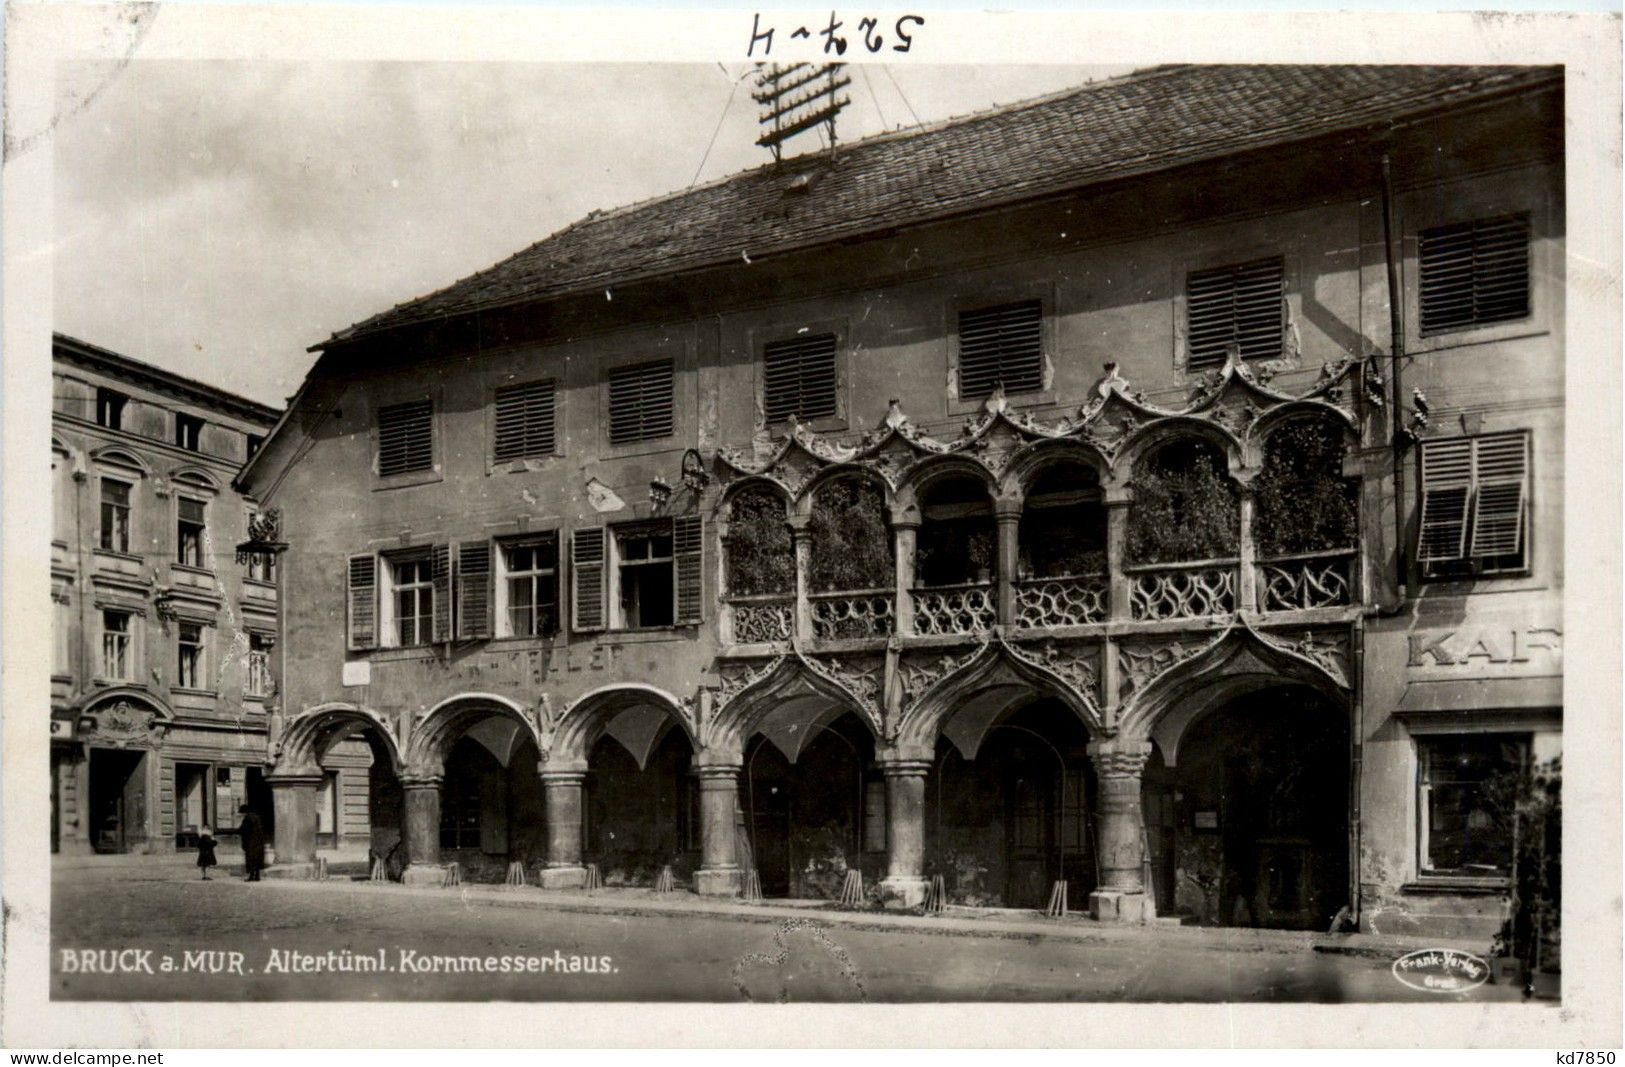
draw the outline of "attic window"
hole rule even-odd
[[[547,380],[498,388],[495,394],[495,426],[494,458],[498,461],[549,455],[555,451],[555,382]]]
[[[672,361],[666,360],[615,369],[609,375],[609,435],[612,445],[668,437],[674,433],[674,386]]]
[[[425,399],[381,408],[378,413],[378,474],[385,477],[409,472],[429,470],[433,465],[433,410],[431,400]]]
[[[836,337],[832,332],[770,343],[764,346],[764,414],[769,422],[783,421],[793,415],[802,421],[824,418],[837,414]]]
[[[1422,230],[1418,241],[1421,333],[1428,335],[1479,325],[1520,319],[1529,316],[1529,221],[1527,215],[1509,215]]]
[[[1284,325],[1284,265],[1280,256],[1190,273],[1187,277],[1188,354],[1187,369],[1194,370],[1224,365],[1230,345],[1237,345],[1241,359],[1269,359],[1281,356]]]
[[[988,396],[997,384],[1002,384],[1006,393],[1034,392],[1043,389],[1042,358],[1042,302],[1034,300],[962,312],[959,316],[959,399],[976,400]]]
[[[178,412],[175,415],[175,442],[178,447],[195,452],[200,450],[200,438],[204,422],[202,418]]]

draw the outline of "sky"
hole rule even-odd
[[[118,68],[80,63],[60,70],[54,154],[54,329],[279,407],[293,394],[315,357],[306,350],[350,324],[482,269],[586,215],[716,179],[770,160],[755,144],[757,109],[746,64],[289,63],[144,60]],[[1061,66],[904,67],[851,65],[851,103],[837,123],[841,141],[965,114],[1122,73],[1128,68]]]

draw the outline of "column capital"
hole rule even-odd
[[[728,783],[736,783],[742,772],[742,766],[738,764],[724,763],[714,763],[694,766],[694,773],[703,783],[720,781]]]
[[[1151,754],[1152,746],[1149,741],[1127,741],[1113,740],[1090,742],[1086,749],[1100,778],[1139,778]]]
[[[443,781],[443,776],[437,775],[408,775],[400,777],[399,784],[403,790],[439,789]]]
[[[999,498],[993,501],[993,511],[996,522],[1003,524],[1009,524],[1018,523],[1023,513],[1024,503],[1021,499]]]
[[[538,776],[545,787],[564,786],[580,786],[585,780],[587,772],[585,770],[552,768],[539,770]]]
[[[928,775],[933,765],[933,760],[898,756],[877,759],[877,764],[886,778],[923,777]]]

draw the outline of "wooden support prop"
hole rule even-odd
[[[655,885],[655,893],[660,894],[668,894],[675,891],[675,884],[673,871],[671,865],[664,865],[657,879]]]
[[[861,870],[854,868],[848,868],[840,897],[840,904],[845,907],[861,908],[865,903],[864,884]]]
[[[382,857],[374,856],[371,868],[370,877],[370,881],[375,882],[388,882],[388,878],[386,865]]]
[[[941,913],[945,911],[946,907],[945,881],[942,875],[938,874],[931,877],[924,902],[924,910],[928,913]]]
[[[763,899],[759,875],[755,869],[750,869],[744,872],[743,889],[743,900],[750,903],[761,903]]]
[[[310,876],[311,880],[324,881],[328,879],[328,869],[326,857],[322,857],[318,856],[310,872]]]
[[[603,887],[602,881],[597,863],[588,863],[586,866],[586,876],[584,888],[589,892]]]
[[[505,886],[512,887],[522,887],[526,885],[526,880],[523,863],[515,860],[508,865],[505,882]]]
[[[445,868],[442,886],[447,887],[459,886],[462,884],[460,864],[456,863],[452,863]]]
[[[1063,879],[1054,882],[1046,914],[1050,917],[1064,917],[1068,912],[1068,883]]]

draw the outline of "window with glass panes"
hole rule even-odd
[[[669,525],[617,531],[618,578],[622,627],[630,629],[672,625],[675,618],[673,536]]]
[[[183,565],[200,568],[204,567],[205,507],[204,501],[182,497],[177,499],[177,562]]]
[[[1418,740],[1418,811],[1421,822],[1419,839],[1420,869],[1423,875],[1465,877],[1505,877],[1510,873],[1513,856],[1513,837],[1516,808],[1528,762],[1529,737],[1521,734],[1462,734],[1424,737]]]
[[[433,602],[433,584],[430,559],[426,558],[392,561],[392,588],[396,645],[402,646],[426,644],[432,640]]]
[[[558,598],[558,553],[556,536],[551,536],[503,545],[505,609],[505,636],[538,636],[556,633],[559,627]]]
[[[178,658],[176,685],[181,688],[198,689],[203,677],[203,629],[201,625],[190,623],[180,623],[177,632]]]
[[[268,697],[271,690],[270,656],[272,646],[268,636],[252,632],[249,636],[249,648],[244,693],[250,697]]]
[[[123,553],[129,553],[130,536],[130,484],[115,479],[103,478],[101,482],[100,547],[105,550]]]
[[[130,674],[131,646],[131,614],[125,611],[113,610],[104,610],[102,614],[102,675],[110,679],[128,679]]]

